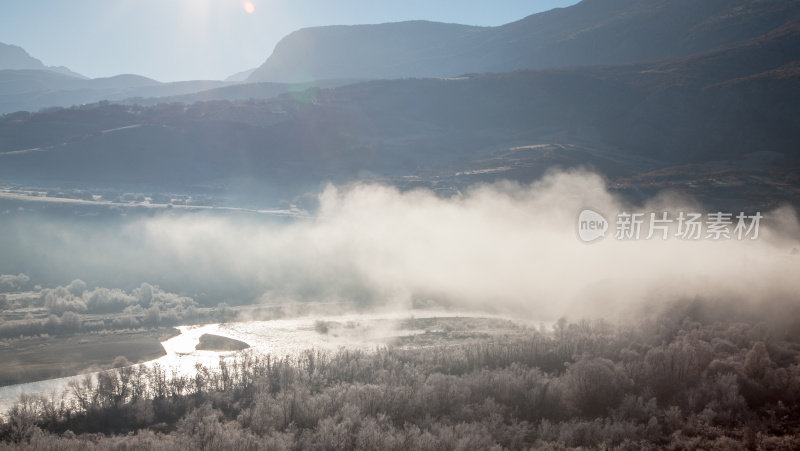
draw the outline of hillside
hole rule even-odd
[[[31,56],[22,48],[17,46],[0,43],[0,70],[5,70],[9,69],[14,70],[37,70],[55,72],[72,77],[81,78],[87,78],[74,72],[63,66],[46,66],[38,59]]]
[[[459,48],[464,42],[472,38],[481,39],[487,37],[483,28],[452,24],[446,24],[423,21],[410,21],[377,25],[331,26],[303,29],[290,34],[280,41],[267,61],[250,75],[248,81],[305,82],[318,79],[343,78],[397,78],[417,76],[440,77],[471,71],[472,61],[461,61],[451,58],[461,52]]]
[[[496,27],[472,27],[419,21],[373,25],[316,27],[299,30],[281,40],[267,60],[250,76],[249,81],[296,82],[318,79],[357,78],[451,77],[468,73],[499,72],[527,69],[641,62],[686,56],[744,42],[790,23],[797,23],[800,16],[800,3],[788,0],[769,0],[754,2],[743,0],[716,0],[700,2],[692,0],[586,0],[573,6],[532,15],[519,21]]]
[[[117,102],[122,104],[153,106],[162,103],[171,103],[175,102],[189,104],[197,102],[230,100],[267,99],[286,93],[295,92],[300,92],[313,88],[332,88],[357,82],[357,80],[322,80],[308,83],[240,83],[179,95],[168,95],[157,97],[132,97]]]
[[[454,77],[468,74],[598,65],[638,63],[683,57],[713,50],[734,47],[785,26],[800,23],[800,4],[787,0],[712,0],[701,2],[689,0],[585,0],[575,5],[533,15],[499,27],[484,27],[416,21],[367,25],[314,27],[295,31],[281,40],[267,60],[255,70],[235,74],[227,81],[191,81],[164,83],[136,75],[120,75],[108,78],[88,79],[65,68],[47,66],[20,47],[0,44],[0,114],[86,104],[103,101],[148,105],[160,103],[264,98],[299,89],[288,84],[311,84],[321,87],[339,86],[345,80]],[[240,89],[236,85],[244,82],[249,85]]]
[[[22,111],[37,111],[43,108],[54,107],[66,107],[102,101],[119,101],[134,97],[157,97],[183,95],[225,86],[231,83],[212,81],[194,81],[163,83],[142,76],[127,74],[104,78],[87,79],[74,77],[47,70],[0,70],[0,114]]]
[[[550,167],[585,166],[620,179],[670,166],[740,159],[757,152],[771,152],[777,160],[778,177],[785,181],[798,160],[800,80],[800,28],[788,27],[733,49],[647,64],[528,71],[447,79],[419,79],[375,81],[329,89],[314,89],[265,101],[220,101],[140,107],[101,104],[32,114],[22,113],[2,117],[0,178],[11,180],[56,183],[150,183],[182,187],[248,178],[269,185],[277,197],[291,197],[326,181],[346,182],[367,177],[388,180],[408,180],[409,175],[420,183],[456,187],[473,182],[505,178],[528,182]],[[770,195],[794,197],[794,190]]]

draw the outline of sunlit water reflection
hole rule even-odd
[[[370,350],[388,344],[393,338],[425,332],[421,330],[400,329],[401,321],[408,318],[459,317],[487,317],[479,314],[426,311],[406,311],[401,313],[369,314],[360,314],[261,321],[252,321],[177,327],[182,333],[161,343],[167,354],[160,358],[140,364],[150,366],[158,364],[167,371],[185,375],[193,375],[197,363],[216,369],[221,358],[231,358],[241,351],[220,352],[195,350],[202,334],[212,334],[244,341],[250,345],[252,351],[277,356],[286,356],[308,349],[313,349],[334,351],[341,348]],[[68,387],[70,382],[83,380],[87,375],[82,375],[8,386],[0,388],[0,413],[5,414],[23,393],[59,397]],[[323,334],[315,328],[316,322],[321,320],[337,324],[329,331]]]

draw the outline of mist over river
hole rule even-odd
[[[281,357],[312,349],[326,351],[335,351],[339,349],[353,349],[370,350],[391,344],[396,338],[424,334],[427,330],[402,328],[404,320],[431,318],[486,318],[492,315],[474,313],[421,310],[407,310],[399,312],[329,316],[307,316],[298,318],[262,321],[248,321],[186,326],[179,326],[180,334],[162,342],[166,355],[154,360],[138,364],[152,367],[158,365],[166,370],[168,375],[194,375],[197,363],[212,369],[218,368],[220,359],[231,359],[242,353],[253,352]],[[42,395],[59,398],[68,389],[71,382],[83,380],[88,375],[95,377],[97,373],[79,375],[0,387],[0,413],[5,414],[23,394],[35,396]],[[251,346],[247,350],[219,352],[195,349],[203,334],[211,334],[243,341]]]

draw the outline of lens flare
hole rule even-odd
[[[255,9],[255,5],[250,1],[246,1],[243,3],[243,7],[246,13],[250,14],[254,13]]]

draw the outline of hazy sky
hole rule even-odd
[[[124,73],[135,73],[164,81],[195,79],[221,79],[236,72],[256,67],[265,61],[280,38],[298,28],[323,25],[373,23],[418,19],[486,26],[501,25],[540,11],[575,4],[578,0],[552,0],[454,1],[406,0],[393,2],[377,0],[82,0],[63,1],[43,0],[3,0],[0,6],[0,42],[20,46],[48,65],[62,65],[90,77],[109,76]]]

